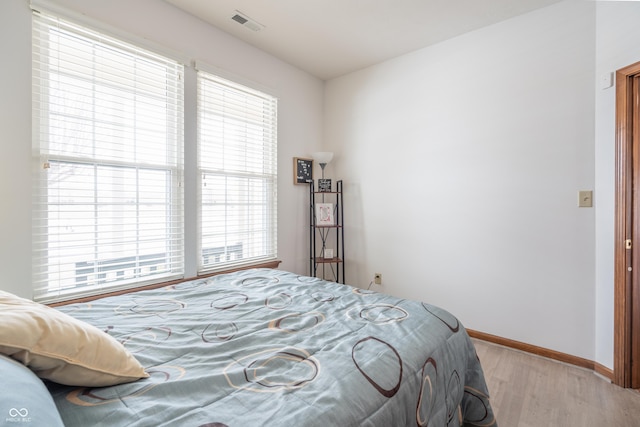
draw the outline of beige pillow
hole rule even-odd
[[[137,360],[114,338],[95,327],[47,306],[0,291],[0,352],[17,360],[29,367],[40,377],[65,385],[94,387],[107,386],[134,381],[149,376]]]

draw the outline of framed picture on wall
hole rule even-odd
[[[308,184],[312,182],[313,178],[313,160],[311,159],[297,157],[293,157],[293,162],[294,184]]]

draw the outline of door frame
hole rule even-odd
[[[640,310],[639,274],[633,274],[640,271],[640,251],[634,251],[633,246],[640,245],[640,227],[633,227],[634,222],[640,224],[640,130],[638,120],[640,107],[638,93],[640,93],[640,62],[638,62],[616,71],[616,132],[615,198],[614,303],[614,359],[613,382],[622,387],[640,388],[640,330],[636,330],[639,324]],[[627,248],[626,242],[631,241],[631,247]]]

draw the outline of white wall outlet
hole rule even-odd
[[[377,285],[381,285],[382,283],[382,277],[381,273],[374,273],[374,283]]]

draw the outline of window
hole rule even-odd
[[[225,267],[276,258],[277,248],[277,100],[273,97],[204,72],[198,71],[198,168],[200,185],[199,196],[199,272],[206,272]]]
[[[104,35],[59,19],[34,12],[33,27],[33,141],[34,148],[33,257],[34,297],[39,300],[52,300],[117,288],[131,287],[181,277],[184,268],[182,123],[183,119],[183,67],[176,62]]]

